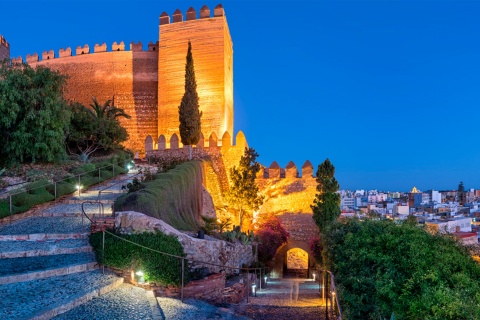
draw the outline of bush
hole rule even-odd
[[[270,215],[264,220],[260,222],[258,230],[256,232],[257,238],[259,239],[258,252],[258,258],[260,262],[266,263],[273,259],[279,247],[283,244],[287,242],[289,235],[287,231],[284,228],[279,218],[273,215]]]
[[[361,222],[354,219],[347,219],[342,222],[336,222],[326,229],[324,255],[335,277],[340,300],[346,319],[370,319],[389,318],[393,312],[397,319],[476,319],[480,314],[480,266],[472,259],[467,249],[448,236],[432,235],[409,224],[398,225],[388,220],[368,220]]]
[[[76,188],[74,184],[64,180],[56,183],[56,193],[57,198],[64,196],[62,195],[70,194],[76,191]],[[49,184],[46,188],[48,192],[52,194],[53,195],[55,195],[55,188],[54,184]]]
[[[152,282],[164,285],[168,285],[172,284],[177,285],[181,285],[181,259],[167,256],[135,245],[131,243],[121,240],[105,232],[105,256],[103,256],[102,247],[102,233],[95,233],[90,235],[89,241],[93,248],[98,261],[108,266],[124,270],[139,270],[143,271],[146,282]],[[176,237],[166,235],[160,232],[152,233],[145,232],[145,233],[126,235],[116,234],[122,238],[152,249],[178,256],[184,257],[185,255],[182,246]],[[187,264],[185,264],[185,284],[190,279]]]
[[[179,230],[184,230],[197,231],[199,224],[202,200],[202,162],[194,160],[189,162],[184,163],[167,172],[156,174],[154,181],[145,181],[141,183],[146,186],[141,190],[123,195],[116,199],[114,206],[115,211],[136,211],[164,221]]]

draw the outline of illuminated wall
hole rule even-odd
[[[9,44],[4,37],[0,35],[0,62],[4,60],[5,59],[10,59],[10,48]]]
[[[89,105],[95,96],[100,103],[112,98],[116,106],[124,109],[132,118],[120,120],[129,133],[129,139],[124,145],[141,156],[145,155],[145,136],[152,136],[156,142],[162,134],[170,141],[173,134],[178,132],[178,107],[184,92],[185,62],[188,40],[191,39],[197,83],[197,89],[200,99],[200,107],[203,112],[202,120],[202,131],[222,139],[226,131],[231,143],[233,135],[233,55],[232,42],[222,5],[217,5],[212,16],[208,7],[202,6],[199,17],[192,7],[186,13],[185,22],[181,10],[174,11],[172,22],[166,12],[160,16],[160,42],[148,44],[148,49],[144,50],[141,43],[131,43],[129,51],[123,43],[114,43],[109,49],[105,43],[91,48],[87,45],[77,47],[75,51],[70,48],[60,49],[57,57],[53,50],[43,52],[41,57],[36,53],[27,56],[26,62],[33,67],[41,65],[57,70],[67,75],[66,98]],[[0,37],[0,57],[9,57],[9,47],[5,40]],[[11,61],[22,63],[23,59],[19,57]]]
[[[308,269],[308,253],[305,251],[299,248],[295,248],[288,251],[287,252],[287,269]]]
[[[184,93],[186,55],[188,47],[188,41],[191,41],[197,87],[200,109],[203,113],[201,123],[203,133],[215,133],[218,138],[223,136],[226,131],[233,137],[233,53],[232,42],[223,8],[219,4],[214,11],[214,17],[210,17],[210,11],[205,5],[200,11],[199,20],[194,9],[190,8],[186,13],[185,20],[181,11],[177,10],[173,15],[172,19],[164,12],[160,17],[159,55],[158,68],[159,75],[158,88],[158,119],[158,133],[169,137],[179,131],[178,107]]]
[[[128,119],[119,119],[129,134],[129,140],[125,143],[126,147],[136,152],[142,153],[144,149],[144,138],[145,132],[157,137],[157,95],[156,90],[158,79],[157,65],[158,57],[157,45],[150,44],[147,51],[142,51],[142,44],[131,44],[130,51],[124,51],[123,41],[120,45],[115,43],[111,46],[112,51],[108,52],[106,44],[95,46],[92,54],[88,45],[76,48],[76,55],[72,57],[72,50],[68,48],[59,52],[59,57],[55,57],[53,50],[43,53],[40,62],[37,54],[27,56],[27,62],[32,66],[46,66],[67,75],[68,77],[65,95],[67,99],[77,101],[87,106],[92,102],[92,97],[96,97],[98,102],[102,104],[109,99],[113,99],[116,106],[124,109],[132,118]]]

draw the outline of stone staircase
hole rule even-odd
[[[44,210],[36,209],[35,215],[0,226],[0,319],[161,319],[159,309],[153,294],[123,283],[123,279],[113,274],[100,270],[88,241],[91,226],[86,218],[82,219],[81,202],[95,200],[99,191],[92,190],[73,196],[61,203],[45,206]],[[111,203],[121,192],[114,191],[103,201],[106,213],[111,213]],[[98,213],[98,207],[86,206],[87,213]],[[111,219],[105,219],[108,223],[112,223]],[[105,185],[94,188],[104,188]],[[115,185],[115,181],[108,184]]]
[[[101,294],[107,293],[123,283],[123,279],[111,274],[103,274],[99,269],[87,238],[88,234],[88,227],[85,222],[82,226],[82,218],[75,214],[68,216],[63,213],[59,216],[41,217],[32,217],[17,221],[0,227],[0,290],[1,294],[0,305],[0,319],[49,319],[57,315],[74,308]]]

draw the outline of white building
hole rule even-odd
[[[431,193],[431,201],[433,202],[440,203],[442,202],[441,197],[441,193],[435,190],[432,190]]]
[[[443,233],[466,232],[472,232],[471,223],[472,222],[470,217],[457,217],[452,219],[428,220],[425,223],[428,230],[434,233],[438,232]]]

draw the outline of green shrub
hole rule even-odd
[[[12,203],[15,207],[14,213],[24,212],[28,210],[35,205],[43,203],[54,200],[54,196],[44,188],[38,188],[32,191],[36,191],[33,193],[23,192],[12,196]]]
[[[88,164],[83,164],[82,166],[75,169],[74,169],[72,173],[75,175],[77,175],[89,172],[95,170],[95,165],[92,163],[86,163]]]
[[[56,185],[57,198],[67,194],[70,194],[76,191],[76,188],[74,184],[63,180],[64,181],[57,182]],[[55,188],[54,184],[51,184],[46,187],[47,191],[53,195],[55,195]]]
[[[470,255],[467,248],[456,242],[452,237],[444,235],[432,235],[425,231],[408,224],[398,225],[388,220],[373,220],[359,221],[352,218],[344,221],[334,223],[326,230],[323,240],[325,261],[334,273],[341,305],[346,319],[370,319],[389,318],[393,312],[398,319],[477,319],[480,314],[480,266]]]
[[[193,231],[198,230],[202,200],[202,165],[201,161],[194,160],[179,165],[170,171],[156,174],[154,181],[144,181],[145,188],[138,191],[123,195],[116,200],[114,206],[115,211],[137,211],[164,221],[179,230],[188,230]]]
[[[167,256],[135,245],[117,238],[105,232],[105,254],[103,257],[102,246],[102,233],[95,233],[90,235],[89,239],[96,255],[98,261],[108,266],[124,270],[143,270],[145,281],[166,285],[172,284],[177,285],[181,285],[181,259]],[[166,235],[160,232],[152,233],[145,232],[140,234],[122,235],[117,235],[125,239],[149,248],[178,256],[185,256],[182,246],[176,237]],[[189,274],[187,264],[185,264],[185,284],[189,279]]]
[[[5,218],[3,217],[9,216],[10,212],[9,209],[9,200],[2,199],[1,201],[0,199],[0,218]]]

